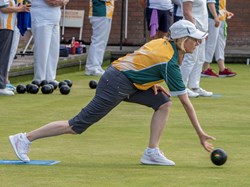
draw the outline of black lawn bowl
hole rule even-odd
[[[62,85],[60,88],[60,93],[63,95],[68,95],[69,94],[71,89],[70,88],[68,85]]]
[[[50,81],[49,84],[53,85],[55,91],[57,89],[58,85],[58,83],[54,81]]]
[[[51,93],[55,92],[54,91],[54,86],[51,84],[46,84],[51,87]]]
[[[38,85],[36,86],[40,87],[40,82],[37,80],[33,80],[31,84]]]
[[[27,83],[26,88],[27,93],[29,93],[29,88],[34,84],[28,84]]]
[[[43,94],[51,94],[52,92],[52,87],[50,85],[46,84],[47,85],[42,86],[41,90]]]
[[[91,80],[89,83],[89,87],[92,89],[96,89],[97,85],[97,82],[95,80]]]
[[[29,87],[28,93],[29,92],[31,94],[37,94],[39,90],[39,87],[37,85],[33,84],[32,83]]]
[[[58,86],[60,90],[61,86],[65,85],[69,85],[67,83],[63,81],[64,82],[59,82]]]
[[[72,87],[72,83],[73,84],[71,80],[67,79],[63,81],[66,82],[69,87]]]
[[[41,81],[40,85],[41,87],[48,84],[49,82],[46,80],[42,80],[44,81]]]
[[[26,91],[26,86],[21,84],[17,86],[16,89],[17,93],[20,94],[24,94]]]
[[[227,160],[227,153],[223,150],[219,148],[214,150],[213,150],[211,154],[211,160],[213,163],[214,164],[218,166],[220,166],[224,164],[225,164],[225,163]]]

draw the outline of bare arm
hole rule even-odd
[[[208,140],[215,140],[215,138],[206,134],[202,129],[199,122],[194,108],[187,94],[183,94],[178,96],[189,118],[196,132],[200,139],[200,141],[205,150],[208,150],[206,151],[211,152],[213,149],[213,145],[208,142]]]
[[[5,7],[0,9],[1,12],[6,13],[23,12],[30,12],[30,8],[31,6],[30,4],[26,4],[24,5],[20,4],[20,6],[12,7]]]
[[[218,14],[217,16],[216,8],[215,7],[215,3],[208,3],[208,7],[210,11],[214,18],[215,26],[216,27],[218,27],[220,23],[219,16]]]
[[[227,19],[231,19],[234,15],[234,13],[227,11],[226,10],[227,18]]]
[[[56,7],[65,5],[70,1],[68,0],[45,0],[46,3],[50,6]]]
[[[191,22],[195,24],[195,19],[193,17],[192,12],[193,2],[189,1],[185,2],[183,2],[183,15],[185,19],[190,21]]]

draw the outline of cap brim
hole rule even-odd
[[[208,33],[206,32],[199,31],[198,28],[195,33],[190,34],[189,36],[196,39],[203,39],[207,37]]]

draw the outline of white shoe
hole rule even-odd
[[[11,96],[15,95],[13,91],[12,91],[7,88],[3,88],[5,89],[0,89],[0,95],[4,95]]]
[[[16,87],[9,83],[6,84],[6,89],[7,89],[15,93],[16,91]]]
[[[26,134],[22,133],[20,133],[15,135],[9,136],[9,140],[15,153],[20,160],[24,162],[30,162],[30,160],[28,156],[27,155],[29,151],[30,144],[31,144],[28,140],[26,136]]]
[[[140,161],[142,164],[153,165],[159,165],[170,166],[174,166],[175,164],[174,162],[166,158],[163,153],[158,149],[160,148],[149,149],[148,147],[144,152],[144,154],[141,159]]]
[[[98,71],[100,70],[92,71],[87,71],[86,69],[85,74],[85,75],[90,76],[102,76],[104,73],[104,71]]]
[[[98,67],[98,71],[104,73],[106,71],[100,67],[99,69]]]
[[[199,93],[195,93],[195,92],[187,88],[187,93],[190,98],[195,98],[199,97]]]
[[[199,94],[199,96],[207,97],[211,97],[213,94],[213,92],[210,92],[203,89],[201,88],[197,88],[199,89],[192,89],[193,92]]]

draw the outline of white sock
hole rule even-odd
[[[24,141],[28,144],[32,144],[31,143],[28,139],[25,132],[24,134],[23,132],[23,136],[22,137]]]
[[[147,153],[150,154],[156,151],[156,150],[160,150],[159,149],[158,147],[154,148],[149,148],[148,146],[147,151]]]

